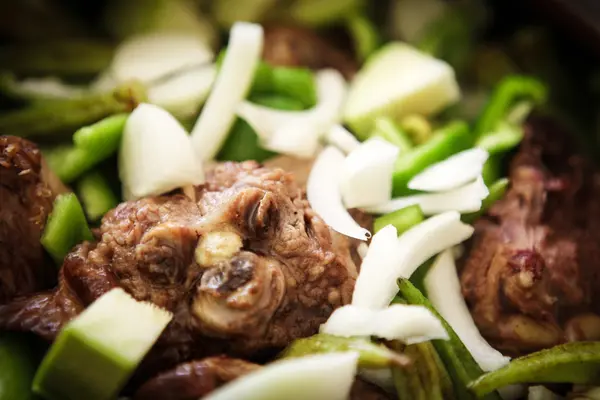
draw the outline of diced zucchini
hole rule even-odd
[[[102,296],[72,321],[63,329],[43,360],[34,378],[33,391],[51,400],[108,400],[116,398],[117,394],[172,318],[172,314],[150,303],[137,302],[120,288],[116,288]]]
[[[55,200],[53,206],[53,210],[49,217],[40,242],[53,258],[57,264],[61,264],[64,258],[71,249],[77,244],[85,240],[92,240],[93,236],[89,228],[82,207],[74,193],[71,193],[59,195]]]
[[[365,139],[373,127],[375,118],[383,116],[398,119],[411,114],[432,115],[460,99],[460,93],[453,69],[446,63],[423,53],[404,43],[392,42],[373,54],[355,78],[351,86],[343,115],[344,121],[350,125],[360,138]]]

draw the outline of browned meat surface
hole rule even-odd
[[[118,285],[140,300],[148,300],[173,312],[175,318],[165,331],[139,371],[140,376],[147,376],[181,362],[219,354],[247,357],[259,356],[287,345],[292,339],[314,334],[335,308],[349,302],[357,271],[350,252],[352,242],[329,229],[311,209],[291,175],[279,169],[260,168],[254,161],[239,164],[229,163],[221,165],[208,174],[207,183],[196,189],[196,202],[182,195],[164,196],[123,203],[103,217],[98,243],[82,245],[69,256],[63,265],[58,289],[51,293],[40,294],[0,307],[0,328],[33,331],[51,340],[65,323],[101,294]]]
[[[47,217],[52,209],[52,204],[56,195],[65,189],[44,164],[40,151],[32,142],[13,136],[0,136],[0,305],[16,296],[30,293],[53,285],[56,280],[56,269],[46,257],[40,241]]]
[[[265,38],[263,54],[263,59],[273,65],[290,66],[304,66],[312,69],[333,68],[339,70],[348,80],[358,71],[358,65],[351,55],[335,47],[311,30],[306,28],[276,25],[265,26]]]
[[[181,364],[174,368],[164,372],[151,379],[139,388],[134,395],[133,400],[197,400],[223,385],[241,376],[257,370],[260,366],[249,362],[224,356],[218,356]]]
[[[378,387],[368,382],[362,380],[357,377],[351,389],[350,400],[391,400],[393,397],[390,396],[384,391]]]
[[[547,119],[536,118],[529,121],[526,127],[526,137],[510,167],[511,187],[503,199],[495,204],[486,217],[477,222],[473,245],[462,272],[462,287],[476,323],[484,335],[496,347],[510,354],[522,354],[569,340],[579,340],[600,335],[600,216],[600,174],[581,156],[575,153],[569,143],[568,136]]]

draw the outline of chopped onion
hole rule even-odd
[[[174,72],[194,66],[209,63],[214,57],[213,52],[203,40],[196,35],[191,34],[161,32],[135,36],[123,42],[116,50],[110,69],[112,77],[119,82],[134,79],[138,79],[144,82],[149,82]]]
[[[452,250],[448,249],[439,255],[425,277],[424,283],[429,299],[433,305],[442,316],[453,328],[472,355],[475,360],[484,371],[493,371],[509,363],[510,358],[503,355],[487,343],[480,333],[474,322],[461,292],[461,288],[454,261]]]
[[[475,181],[458,188],[445,192],[421,194],[396,198],[386,203],[375,206],[363,207],[366,212],[377,214],[385,214],[415,204],[419,204],[424,214],[429,215],[450,211],[457,211],[463,213],[475,212],[481,209],[482,201],[488,196],[489,191],[480,175]]]
[[[367,240],[370,236],[370,232],[359,225],[351,216],[343,205],[339,188],[340,176],[341,169],[344,161],[344,156],[342,152],[333,146],[328,146],[320,153],[315,162],[309,175],[307,183],[307,198],[312,208],[324,221],[328,225],[334,230],[347,236],[362,240]]]
[[[535,386],[529,386],[527,400],[563,400],[564,398],[556,394],[545,387],[541,385]],[[587,399],[587,397],[582,397],[578,399],[584,400],[584,398]],[[574,398],[576,400],[579,398]]]
[[[347,352],[308,356],[299,358],[277,361],[247,375],[243,376],[216,390],[203,399],[208,400],[278,400],[282,399],[291,400],[318,399],[348,400],[356,372],[358,357],[357,352]]]
[[[213,159],[221,147],[235,119],[235,110],[246,95],[251,85],[255,70],[261,55],[263,44],[263,30],[260,25],[242,22],[238,22],[232,26],[227,52],[213,88],[199,117],[192,131],[192,142],[197,155],[202,160]]]
[[[203,66],[196,67],[186,71],[182,72],[163,82],[154,84],[148,88],[148,98],[150,102],[164,108],[170,112],[178,116],[187,117],[194,115],[198,110],[199,106],[204,102],[209,93],[217,72],[215,64],[211,64]]]
[[[365,242],[361,242],[357,247],[357,252],[361,258],[362,259],[364,259],[365,258],[368,251],[369,246]]]
[[[457,188],[477,178],[482,172],[483,167],[489,156],[488,152],[480,148],[473,148],[454,155],[444,160],[429,167],[413,178],[409,181],[408,185],[409,189],[433,192],[442,192]]]
[[[448,339],[448,335],[440,320],[430,311],[422,306],[398,304],[394,304],[386,308],[377,310],[348,305],[339,308],[334,311],[325,324],[320,327],[322,333],[345,337],[360,336],[374,336],[389,340],[399,340],[407,344],[418,343],[435,339]]]
[[[336,124],[331,127],[327,133],[325,138],[328,143],[337,147],[344,152],[348,154],[357,148],[360,144],[357,138],[345,128],[342,125]]]
[[[359,369],[358,375],[363,379],[379,387],[388,393],[395,395],[396,391],[391,369]]]
[[[434,255],[467,239],[473,234],[473,227],[461,222],[459,213],[451,211],[430,218],[410,229],[394,242],[395,229],[390,225],[383,228],[374,235],[363,263],[354,290],[352,304],[358,306],[368,308],[384,308],[391,302],[398,291],[397,279],[401,277],[409,278],[419,266]]]
[[[319,71],[316,75],[316,82],[318,103],[314,108],[304,111],[281,111],[247,102],[241,103],[237,109],[238,115],[251,125],[261,139],[263,146],[269,150],[305,158],[313,157],[318,148],[320,137],[328,131],[332,125],[338,122],[346,93],[346,83],[339,72],[330,69]]]
[[[183,127],[173,116],[163,109],[157,106],[149,104],[140,104],[129,117],[124,128],[119,157],[119,174],[126,200],[161,194],[183,186],[200,184],[204,182],[204,175],[201,163],[197,159],[190,144],[190,139]]]
[[[361,144],[346,157],[343,166],[340,188],[345,206],[349,208],[364,207],[383,203],[391,199],[392,189],[392,178],[395,162],[399,152],[397,147],[380,138],[371,138]]]

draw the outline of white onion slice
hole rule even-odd
[[[338,122],[346,93],[346,83],[340,73],[334,70],[327,69],[319,71],[316,75],[317,97],[318,102],[314,108],[304,111],[287,111],[277,110],[267,107],[256,105],[247,101],[240,104],[237,109],[237,114],[247,122],[256,132],[261,139],[263,146],[270,150],[285,154],[306,158],[313,156],[318,148],[319,138],[327,132],[333,124]]]
[[[307,198],[312,208],[324,221],[328,225],[334,230],[347,236],[362,240],[367,240],[370,236],[370,232],[359,225],[351,216],[343,205],[339,188],[340,176],[341,169],[344,161],[344,154],[339,150],[332,146],[328,146],[320,153],[315,162],[309,175],[307,183]]]
[[[392,189],[392,178],[394,167],[399,151],[397,147],[380,138],[371,138],[361,144],[346,157],[343,166],[340,188],[345,206],[349,208],[364,207],[383,203],[391,199]]]
[[[363,242],[361,242],[357,247],[357,252],[359,256],[363,259],[366,257],[368,250],[369,246],[367,243]]]
[[[454,261],[452,250],[448,249],[439,255],[425,277],[424,284],[430,301],[443,318],[450,324],[472,355],[475,360],[484,371],[493,371],[509,363],[510,358],[503,355],[487,343],[480,333],[474,322],[461,292],[461,288]]]
[[[161,32],[135,36],[123,42],[117,49],[111,64],[110,71],[113,78],[119,82],[131,79],[138,79],[144,82],[148,82],[176,71],[210,62],[214,56],[213,52],[203,40],[196,35],[171,32]]]
[[[411,179],[408,184],[409,189],[433,192],[442,192],[457,188],[477,178],[482,172],[483,167],[489,156],[488,152],[480,148],[473,148],[454,155],[446,159],[429,167]]]
[[[392,239],[396,232],[391,225],[385,227],[374,235],[363,263],[354,290],[352,304],[362,307],[371,308],[382,308],[388,306],[398,291],[397,279],[401,277],[409,278],[420,265],[436,254],[469,238],[473,232],[473,227],[461,222],[458,212],[451,211],[430,218],[412,228],[400,236],[395,243]]]
[[[358,373],[361,378],[379,387],[388,393],[396,396],[396,390],[394,382],[391,369],[363,369],[361,368]]]
[[[529,386],[527,400],[563,400],[566,399],[556,394],[545,387],[541,385],[535,386]],[[574,400],[579,400],[587,399],[587,397],[577,398],[575,396]]]
[[[320,327],[322,333],[345,337],[360,336],[374,336],[389,340],[399,340],[407,344],[418,343],[435,339],[448,339],[448,334],[439,319],[433,313],[423,306],[394,304],[386,308],[377,310],[348,305],[339,308],[334,311],[325,324]]]
[[[210,160],[216,155],[223,143],[235,119],[235,111],[239,104],[245,97],[253,79],[256,66],[260,59],[263,45],[263,30],[260,25],[242,22],[235,23],[230,32],[230,38],[227,52],[212,90],[200,115],[192,131],[192,142],[197,155],[201,160]]]
[[[124,128],[119,157],[119,174],[127,200],[165,193],[182,186],[200,184],[204,182],[204,175],[201,163],[197,159],[190,144],[189,136],[179,122],[168,112],[157,106],[149,104],[140,104],[129,117]]]
[[[324,355],[317,355],[285,360],[277,361],[262,368],[257,371],[241,377],[218,389],[202,399],[207,400],[294,400],[317,399],[347,400],[353,383],[356,372],[358,355],[355,351],[345,353],[332,353]]]
[[[357,138],[345,128],[342,125],[336,124],[331,127],[327,133],[325,138],[328,143],[337,147],[345,153],[347,154],[351,152],[357,148],[360,144]]]
[[[474,212],[481,209],[482,201],[488,196],[489,191],[480,175],[475,181],[458,188],[445,192],[421,194],[396,198],[386,203],[375,206],[363,207],[366,212],[377,214],[385,214],[415,204],[419,204],[424,214],[429,215],[450,211],[456,211],[462,213]]]

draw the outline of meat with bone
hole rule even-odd
[[[292,176],[279,169],[262,168],[256,162],[225,163],[207,174],[207,183],[196,189],[196,202],[182,195],[148,198],[121,204],[105,216],[99,231],[98,243],[81,245],[67,258],[61,270],[59,286],[55,291],[22,298],[0,307],[0,329],[33,331],[51,340],[61,327],[95,299],[113,287],[120,286],[139,300],[150,301],[173,312],[174,318],[141,367],[138,375],[147,377],[183,361],[219,354],[250,357],[281,348],[296,338],[314,334],[335,308],[349,302],[358,270],[349,251],[356,243],[330,230],[311,209]]]
[[[47,218],[52,209],[53,201],[56,195],[66,190],[60,182],[46,166],[39,150],[32,142],[13,136],[0,136],[0,304],[4,303],[16,296],[27,294],[53,285],[56,280],[56,269],[45,255],[40,240]]]
[[[517,355],[552,346],[567,340],[600,339],[600,293],[594,289],[600,286],[600,175],[587,160],[574,152],[567,135],[550,120],[538,117],[530,119],[526,126],[526,136],[510,167],[510,188],[505,197],[493,206],[487,216],[476,222],[476,233],[461,276],[463,293],[470,306],[475,321],[485,337],[496,347],[509,354]],[[583,317],[587,323],[580,324]]]

